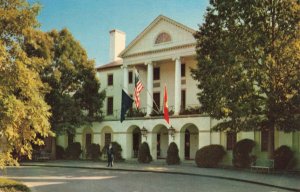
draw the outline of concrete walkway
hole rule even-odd
[[[153,162],[149,164],[141,164],[134,160],[129,160],[125,162],[120,162],[114,163],[114,167],[110,168],[106,167],[106,162],[82,161],[58,161],[36,162],[25,162],[20,165],[25,166],[35,166],[58,167],[78,168],[93,169],[99,169],[117,171],[131,171],[150,172],[154,172],[164,174],[178,174],[217,178],[237,181],[257,184],[267,186],[269,186],[292,191],[300,191],[300,172],[281,172],[263,173],[254,171],[246,170],[227,169],[213,168],[198,168],[194,162],[189,161],[185,161],[180,164],[182,165],[176,165],[170,166],[166,164],[164,160],[160,160]]]

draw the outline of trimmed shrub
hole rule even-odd
[[[21,183],[17,181],[4,178],[0,178],[0,191],[6,192],[4,191],[11,192],[9,191],[14,192],[29,192],[31,191],[26,185],[22,184]]]
[[[94,160],[100,159],[99,158],[101,155],[100,145],[98,144],[93,143],[87,146],[87,157]]]
[[[120,144],[116,142],[112,142],[111,144],[112,144],[114,159],[114,161],[124,161],[124,158],[122,156],[122,148]],[[107,154],[108,145],[107,145],[103,148],[102,153],[103,154]]]
[[[166,161],[168,165],[176,165],[180,164],[179,151],[177,146],[175,142],[172,142],[169,146],[168,150],[167,151],[167,156]]]
[[[59,145],[56,145],[56,159],[64,159],[65,157],[65,151],[63,147]]]
[[[221,145],[209,145],[203,147],[196,152],[195,161],[198,167],[206,167],[208,168],[217,167],[219,163],[222,159],[226,153],[226,152],[223,146]]]
[[[75,142],[73,143],[69,146],[66,149],[66,154],[68,159],[79,159],[80,155],[82,152],[81,148],[81,144],[79,142]]]
[[[139,149],[138,158],[138,162],[141,163],[150,163],[152,160],[152,155],[151,157],[149,146],[147,142],[143,142],[140,146]]]
[[[232,162],[234,166],[234,167],[241,168],[249,168],[255,156],[250,156],[250,154],[252,150],[255,145],[255,143],[253,140],[249,139],[244,139],[237,142],[233,149],[233,158]]]
[[[293,167],[293,153],[290,147],[284,145],[282,146],[281,146],[274,151],[274,168],[279,170],[291,168]]]

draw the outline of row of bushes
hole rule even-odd
[[[217,167],[222,160],[226,153],[224,147],[220,145],[210,145],[203,147],[196,152],[195,161],[198,167]],[[246,168],[250,167],[251,163],[256,160],[256,156],[251,154],[252,150],[255,146],[255,141],[248,139],[244,139],[238,142],[237,142],[233,149],[233,158],[232,162],[234,167],[241,168]],[[286,146],[282,146],[275,150],[273,156],[275,169],[285,169],[292,168],[293,154],[292,150]],[[172,142],[169,146],[167,153],[166,163],[169,165],[175,165],[180,163],[179,152],[178,148],[176,143]],[[152,161],[152,156],[151,158],[150,150],[148,144],[145,142],[141,144],[139,149],[138,160],[141,163],[148,163]]]
[[[82,154],[81,144],[79,142],[75,142],[71,144],[65,149],[64,148],[60,146],[56,146],[56,158],[59,159],[79,159],[81,154]],[[86,158],[94,160],[98,160],[103,155],[101,154],[106,154],[106,151],[108,146],[105,146],[101,152],[100,144],[96,144],[92,143],[86,147]],[[121,153],[122,151],[121,145],[116,142],[112,142],[112,146],[114,150],[114,159],[115,161],[119,161],[124,160],[122,157]]]
[[[223,158],[225,156],[226,152],[223,146],[219,145],[209,145],[204,147],[203,147],[196,152],[195,161],[198,167],[217,167]],[[250,167],[251,163],[256,159],[256,156],[251,154],[252,149],[255,147],[255,141],[248,139],[244,139],[238,142],[237,142],[233,149],[233,157],[232,162],[234,167],[241,168],[245,168]],[[282,169],[291,168],[291,163],[293,159],[293,153],[289,147],[285,146],[282,146],[274,151],[274,161],[275,169]],[[64,150],[61,146],[57,146],[56,153],[56,157],[59,159],[79,159],[82,152],[81,148],[81,144],[78,142],[73,143]],[[179,151],[176,143],[172,142],[169,146],[167,153],[166,163],[169,165],[173,165],[180,164]],[[101,152],[99,144],[92,144],[87,147],[86,155],[88,159],[96,160],[100,158],[102,154],[106,154],[107,147],[106,145]],[[138,162],[143,163],[148,163],[152,161],[152,158],[148,144],[149,143],[144,142],[139,146]],[[113,147],[114,151],[114,160],[117,161],[124,160],[121,155],[122,149],[120,145],[116,142],[112,142]]]
[[[256,155],[251,154],[252,150],[255,146],[255,141],[248,139],[244,139],[238,142],[237,142],[233,149],[233,157],[232,162],[234,167],[239,168],[246,168],[250,167],[252,162],[256,161]],[[226,152],[223,146],[219,145],[208,145],[198,150],[196,154],[195,161],[198,167],[216,167],[223,158]],[[273,155],[274,163],[274,168],[279,170],[292,168],[293,154],[292,150],[287,146],[281,146],[275,150]]]
[[[168,165],[173,165],[180,164],[179,151],[177,146],[176,143],[172,142],[169,146],[168,150],[167,151],[167,156],[166,161]],[[138,162],[143,163],[149,163],[152,161],[152,157],[150,153],[150,149],[149,148],[148,143],[144,142],[140,145],[139,149],[138,158]]]

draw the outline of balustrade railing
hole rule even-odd
[[[192,105],[186,105],[186,106],[181,108],[179,115],[186,115],[199,114],[203,114],[203,112],[202,112],[199,104],[194,104]],[[126,117],[130,118],[139,117],[145,117],[146,115],[146,107],[138,109],[134,108],[129,109],[126,114]],[[120,119],[120,115],[121,111],[120,109],[115,109],[117,110],[114,110],[112,115],[108,115],[103,118],[106,120],[115,120]],[[163,111],[163,107],[160,107],[158,111],[158,109],[154,109],[150,115],[150,116],[155,117],[162,116],[164,115]],[[168,108],[170,117],[171,116],[174,115],[174,111],[175,107],[173,106],[169,106]]]

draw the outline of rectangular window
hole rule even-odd
[[[268,131],[264,130],[262,130],[261,133],[261,151],[268,151],[268,141],[269,143]]]
[[[110,74],[106,77],[108,77],[107,82],[108,82],[108,86],[112,86],[113,84],[113,74]]]
[[[181,92],[181,110],[184,110],[186,107],[186,92],[187,91],[183,90]]]
[[[235,132],[227,132],[227,147],[226,145],[227,150],[232,150],[235,144],[236,144],[236,140],[237,140],[236,138],[237,136]]]
[[[157,93],[153,93],[153,102],[154,100],[153,105],[153,110],[154,108],[157,112],[158,109],[156,108],[158,107],[160,111],[160,94],[158,91]]]
[[[133,72],[131,70],[128,75],[128,80],[129,84],[132,84],[133,82]]]
[[[153,80],[160,80],[160,69],[161,68],[157,67],[155,69],[154,67],[153,74]]]
[[[186,64],[181,64],[181,77],[185,77],[186,76],[185,65]]]
[[[107,100],[107,115],[113,115],[113,97],[108,97]]]
[[[108,146],[111,142],[111,133],[105,133],[105,146]]]

